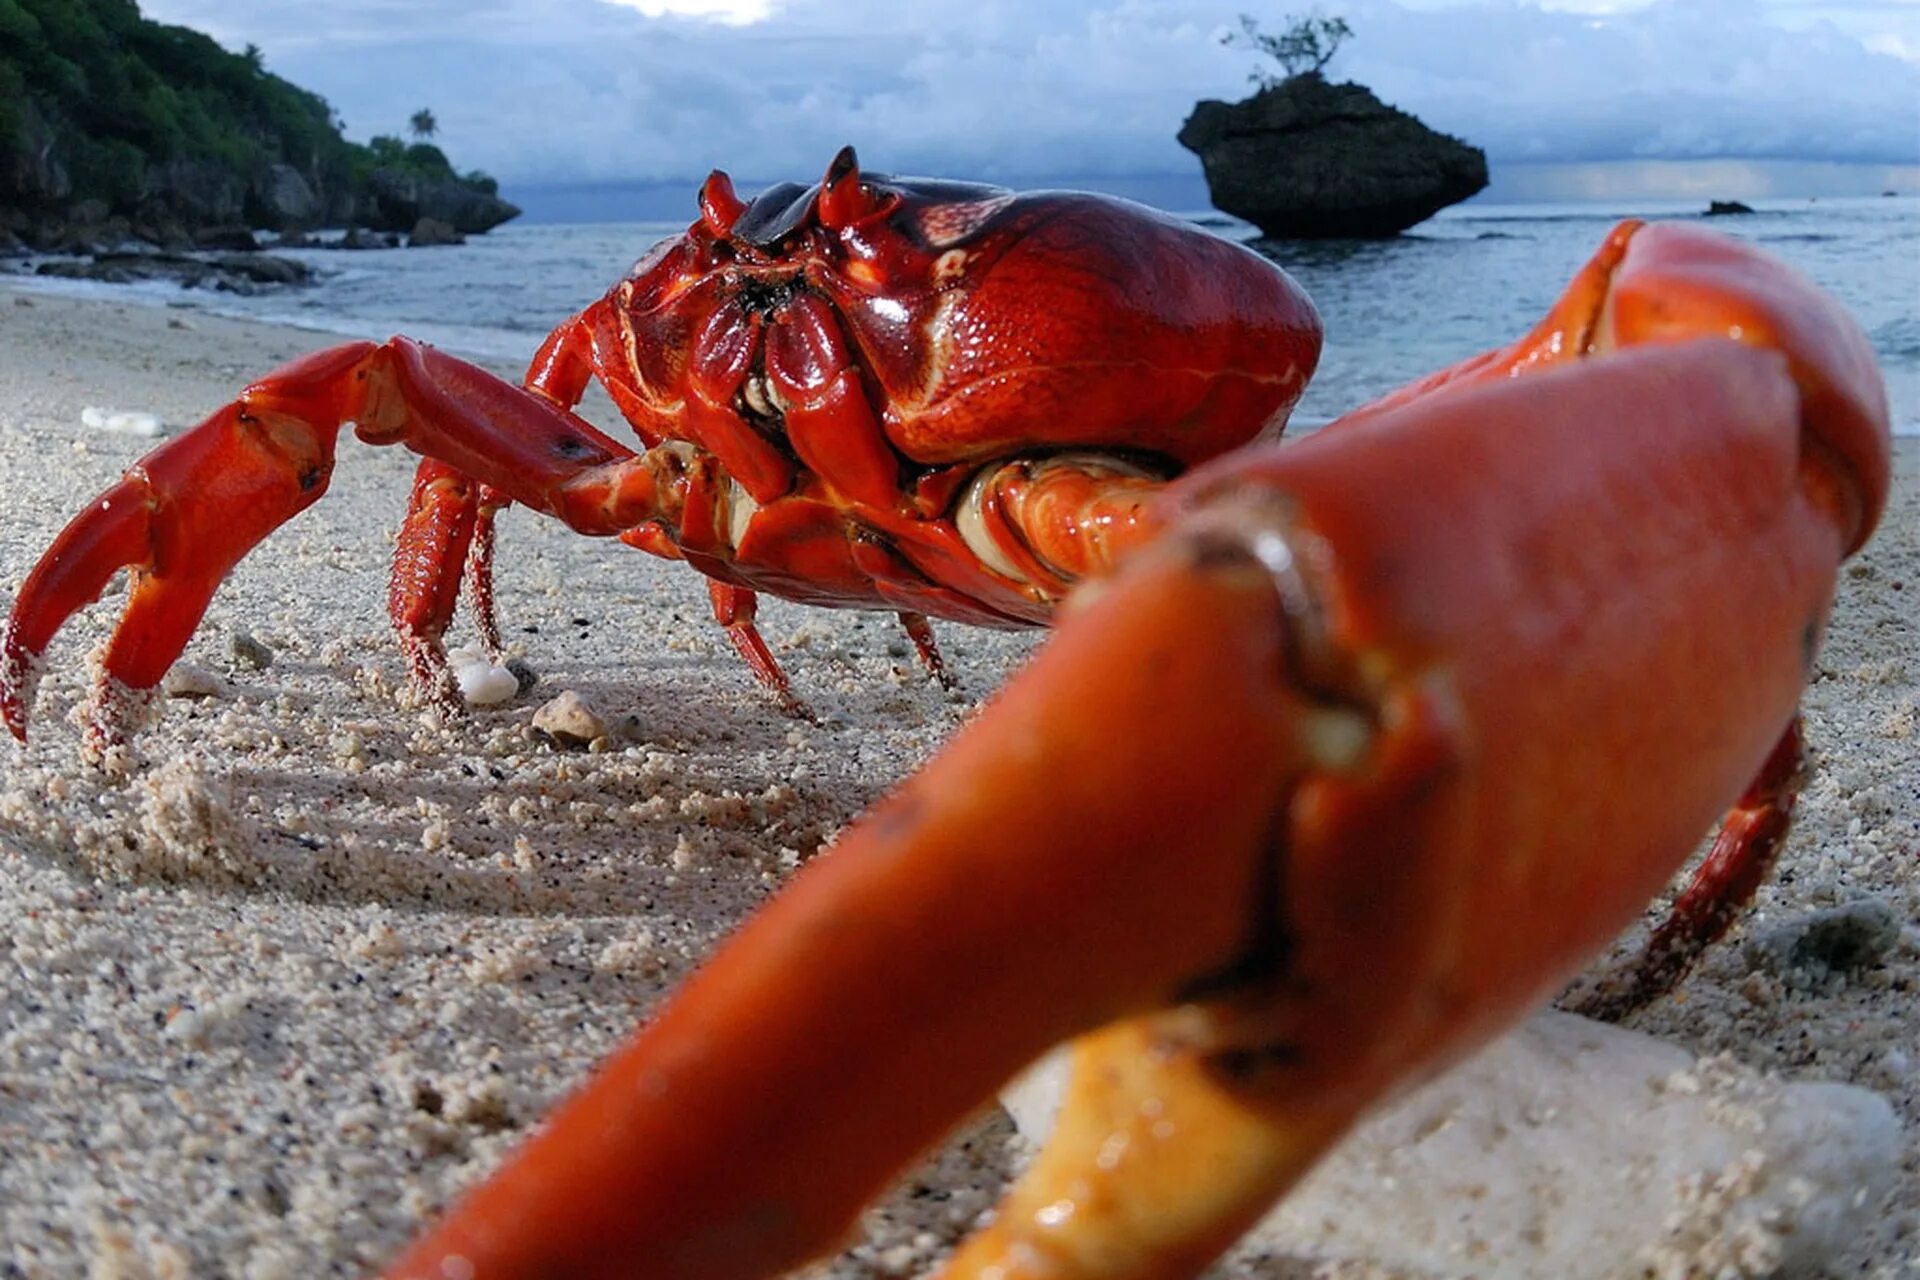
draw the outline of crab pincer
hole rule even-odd
[[[370,343],[299,361],[251,388],[188,433],[150,452],[65,527],[22,584],[0,642],[0,712],[13,736],[24,741],[38,666],[49,641],[69,616],[95,600],[118,571],[129,570],[128,601],[103,657],[86,741],[96,751],[116,740],[126,691],[152,688],[183,649],[224,575],[263,537],[323,494],[331,472],[338,426],[316,427],[327,415],[318,404],[335,386],[342,368],[363,359]]]
[[[1777,805],[1782,755],[1843,560],[1876,522],[1891,460],[1884,392],[1859,330],[1807,284],[1741,247],[1690,332],[1634,333],[1631,304],[1692,237],[1653,230],[1635,262],[1628,229],[1570,349],[1479,379],[1492,357],[1287,446],[1249,448],[1174,482],[1149,514],[1159,533],[1065,613],[1045,647],[951,744],[750,919],[506,1165],[391,1267],[391,1277],[629,1276],[739,1280],[781,1274],[837,1246],[868,1199],[1045,1047],[1071,1039],[1075,1065],[1058,1130],[988,1223],[939,1273],[950,1280],[1165,1280],[1199,1274],[1372,1105],[1462,1056],[1539,1005],[1642,909],[1728,804]]]
[[[196,427],[147,454],[66,526],[24,581],[0,639],[0,711],[14,737],[24,740],[40,659],[53,636],[70,616],[96,599],[118,571],[129,571],[128,601],[103,654],[85,741],[94,755],[124,738],[128,698],[153,687],[183,650],[222,579],[257,543],[323,495],[331,479],[339,430],[350,424],[369,442],[398,442],[454,461],[516,498],[545,511],[561,511],[596,533],[610,498],[592,468],[635,456],[575,416],[528,392],[410,340],[346,344],[298,358],[256,382]],[[396,622],[411,599],[404,591],[395,602]]]

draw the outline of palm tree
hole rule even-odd
[[[431,110],[423,108],[412,115],[409,122],[411,131],[416,138],[424,139],[432,137],[437,131],[437,122]]]

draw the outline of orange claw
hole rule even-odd
[[[401,443],[432,458],[403,536],[392,611],[408,639],[414,672],[431,684],[452,592],[476,522],[510,499],[560,517],[581,533],[614,535],[683,501],[686,466],[674,455],[636,455],[549,400],[408,339],[354,343],[314,352],[276,369],[192,430],[145,455],[122,479],[70,522],[24,582],[0,638],[0,716],[22,741],[44,648],[68,617],[94,600],[119,568],[131,570],[128,604],[107,648],[86,733],[93,753],[122,739],[125,694],[152,688],[181,653],[222,579],[258,542],[324,494],[330,480],[339,430],[350,422],[368,443]],[[477,491],[441,498],[436,485]],[[480,592],[484,635],[490,606]]]
[[[145,455],[122,479],[70,522],[30,573],[16,599],[0,645],[0,709],[13,736],[24,741],[31,695],[42,653],[65,619],[96,599],[118,569],[130,569],[128,604],[106,650],[87,733],[88,747],[96,752],[122,736],[119,703],[125,691],[152,688],[183,649],[222,578],[260,539],[324,494],[331,474],[340,415],[326,410],[344,375],[375,349],[364,343],[337,347],[294,362],[252,386],[193,430]]]
[[[962,1245],[943,1274],[953,1280],[1167,1278],[1196,1275],[1370,1107],[1522,1018],[1635,915],[1763,764],[1791,721],[1844,556],[1876,519],[1890,453],[1883,396],[1858,331],[1801,284],[1810,315],[1786,355],[1715,336],[1645,343],[1511,379],[1456,378],[1446,393],[1394,399],[1294,445],[1242,451],[1174,483],[1153,513],[1166,531],[1071,609],[1045,648],[952,743],[754,916],[502,1169],[392,1266],[395,1278],[648,1277],[747,1280],[796,1267],[841,1242],[865,1200],[1047,1045],[1076,1037],[1075,1073],[1058,1131],[985,1231]],[[1778,758],[1748,800],[1776,809],[1786,769]]]

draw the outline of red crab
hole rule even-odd
[[[1142,501],[1167,478],[1280,425],[1313,371],[1321,336],[1314,308],[1284,272],[1245,249],[1138,205],[1078,192],[1022,194],[971,183],[863,176],[847,147],[815,189],[782,183],[744,204],[720,171],[701,188],[699,221],[655,248],[604,297],[556,329],[536,354],[523,389],[406,338],[341,346],[300,358],[253,384],[194,431],[150,454],[58,543],[21,591],[5,638],[0,713],[23,736],[29,672],[58,625],[124,564],[136,568],[133,598],[105,659],[91,740],[116,737],[113,684],[151,688],[185,645],[220,580],[260,540],[326,491],[339,427],[423,454],[395,558],[389,605],[417,687],[457,705],[441,645],[466,571],[483,641],[498,656],[490,572],[494,510],[515,500],[579,530],[687,561],[711,578],[715,613],[752,669],[793,711],[801,706],[753,623],[756,590],[822,605],[898,610],[930,669],[944,675],[925,614],[998,627],[1043,624],[1070,585],[1125,544]],[[569,411],[597,377],[646,447],[636,454]]]
[[[691,563],[713,577],[721,617],[768,684],[786,686],[752,629],[752,591],[1004,625],[1041,621],[1076,579],[1094,579],[1031,665],[943,752],[751,919],[535,1137],[392,1268],[410,1279],[647,1275],[658,1280],[750,1280],[828,1251],[889,1179],[1046,1046],[1076,1039],[1076,1075],[1055,1139],[944,1274],[994,1280],[1192,1276],[1375,1102],[1481,1043],[1544,998],[1646,904],[1717,814],[1733,806],[1706,868],[1613,999],[1625,1005],[1657,995],[1728,919],[1785,834],[1800,755],[1795,710],[1844,559],[1870,536],[1889,484],[1886,394],[1858,326],[1804,279],[1745,245],[1694,228],[1622,225],[1526,338],[1388,396],[1295,445],[1255,441],[1295,400],[1318,347],[1312,308],[1270,265],[1152,213],[1094,197],[862,177],[846,151],[817,189],[777,188],[744,205],[717,174],[701,193],[701,219],[542,347],[524,391],[402,338],[296,360],[145,461],[65,529],[19,592],[0,654],[0,710],[23,733],[31,674],[52,634],[124,564],[135,572],[90,724],[96,746],[118,732],[114,682],[148,687],[180,651],[218,581],[246,549],[324,490],[340,425],[426,453],[401,542],[392,607],[422,680],[444,681],[439,644],[466,563],[485,587],[490,510],[509,499]],[[648,446],[629,452],[568,411],[597,375]]]

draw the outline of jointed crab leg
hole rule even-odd
[[[117,736],[116,690],[151,688],[181,651],[222,577],[262,538],[323,495],[331,476],[338,430],[350,421],[369,443],[402,443],[445,464],[428,479],[431,485],[477,483],[592,535],[613,535],[652,520],[673,522],[713,501],[714,477],[679,453],[663,448],[636,455],[564,409],[431,348],[398,337],[386,345],[351,344],[303,356],[257,382],[194,430],[148,454],[115,486],[72,521],[24,582],[0,643],[0,713],[15,736],[24,738],[28,696],[39,656],[64,619],[94,599],[118,568],[132,569],[128,604],[106,654],[88,740],[97,748]],[[465,550],[418,539],[423,577],[446,573],[432,556],[450,554],[456,567]],[[423,614],[450,609],[451,601],[421,596]],[[415,504],[431,513],[439,498],[430,493]]]
[[[1604,975],[1587,995],[1562,1007],[1595,1018],[1614,1022],[1671,992],[1707,948],[1724,936],[1751,902],[1777,862],[1789,832],[1801,782],[1805,748],[1801,722],[1793,720],[1745,792],[1727,814],[1703,862],[1634,959],[1617,971]]]
[[[791,577],[887,593],[873,576],[899,573],[884,537],[915,545],[933,569],[1003,598],[1003,607],[1040,619],[1077,575],[1105,565],[1142,536],[1133,517],[1163,481],[1130,465],[1079,455],[988,468],[995,497],[973,528],[1015,579],[1010,583],[979,563],[959,532],[909,513],[880,514],[877,536],[783,544],[778,521],[748,523],[749,546],[736,549],[734,507],[753,508],[711,456],[670,441],[637,454],[602,434],[539,387],[521,388],[412,340],[350,344],[305,356],[264,377],[189,433],[156,449],[70,523],[23,584],[0,644],[0,716],[23,739],[38,658],[63,621],[94,599],[119,568],[133,569],[129,602],[106,656],[87,737],[94,752],[118,737],[124,691],[150,689],[184,648],[220,581],[259,540],[323,495],[330,481],[339,429],[350,423],[369,444],[399,443],[423,455],[396,551],[388,603],[417,688],[453,704],[441,640],[456,607],[464,566],[484,644],[498,656],[490,573],[493,513],[511,501],[559,518],[580,533],[621,538],[659,555],[701,554],[708,573],[725,573],[736,550],[796,560],[774,562]],[[759,676],[792,711],[803,709],[753,625],[753,591],[724,580],[714,586],[715,613]],[[897,607],[915,647],[937,679],[946,675],[921,611]],[[793,500],[803,522],[818,499],[801,492]]]
[[[1760,763],[1791,718],[1854,517],[1871,521],[1880,473],[1849,471],[1779,355],[1712,339],[1643,349],[1380,412],[1286,448],[1238,456],[1173,486],[1159,512],[1173,530],[1120,571],[952,745],[771,902],[508,1165],[394,1268],[394,1276],[770,1276],[832,1246],[888,1177],[1049,1042],[1084,1035],[1059,1138],[947,1273],[955,1278],[1190,1276],[1301,1174],[1359,1111],[1525,1013],[1637,910]],[[1883,417],[1846,456],[1884,468]],[[1849,388],[1870,412],[1877,385]]]

